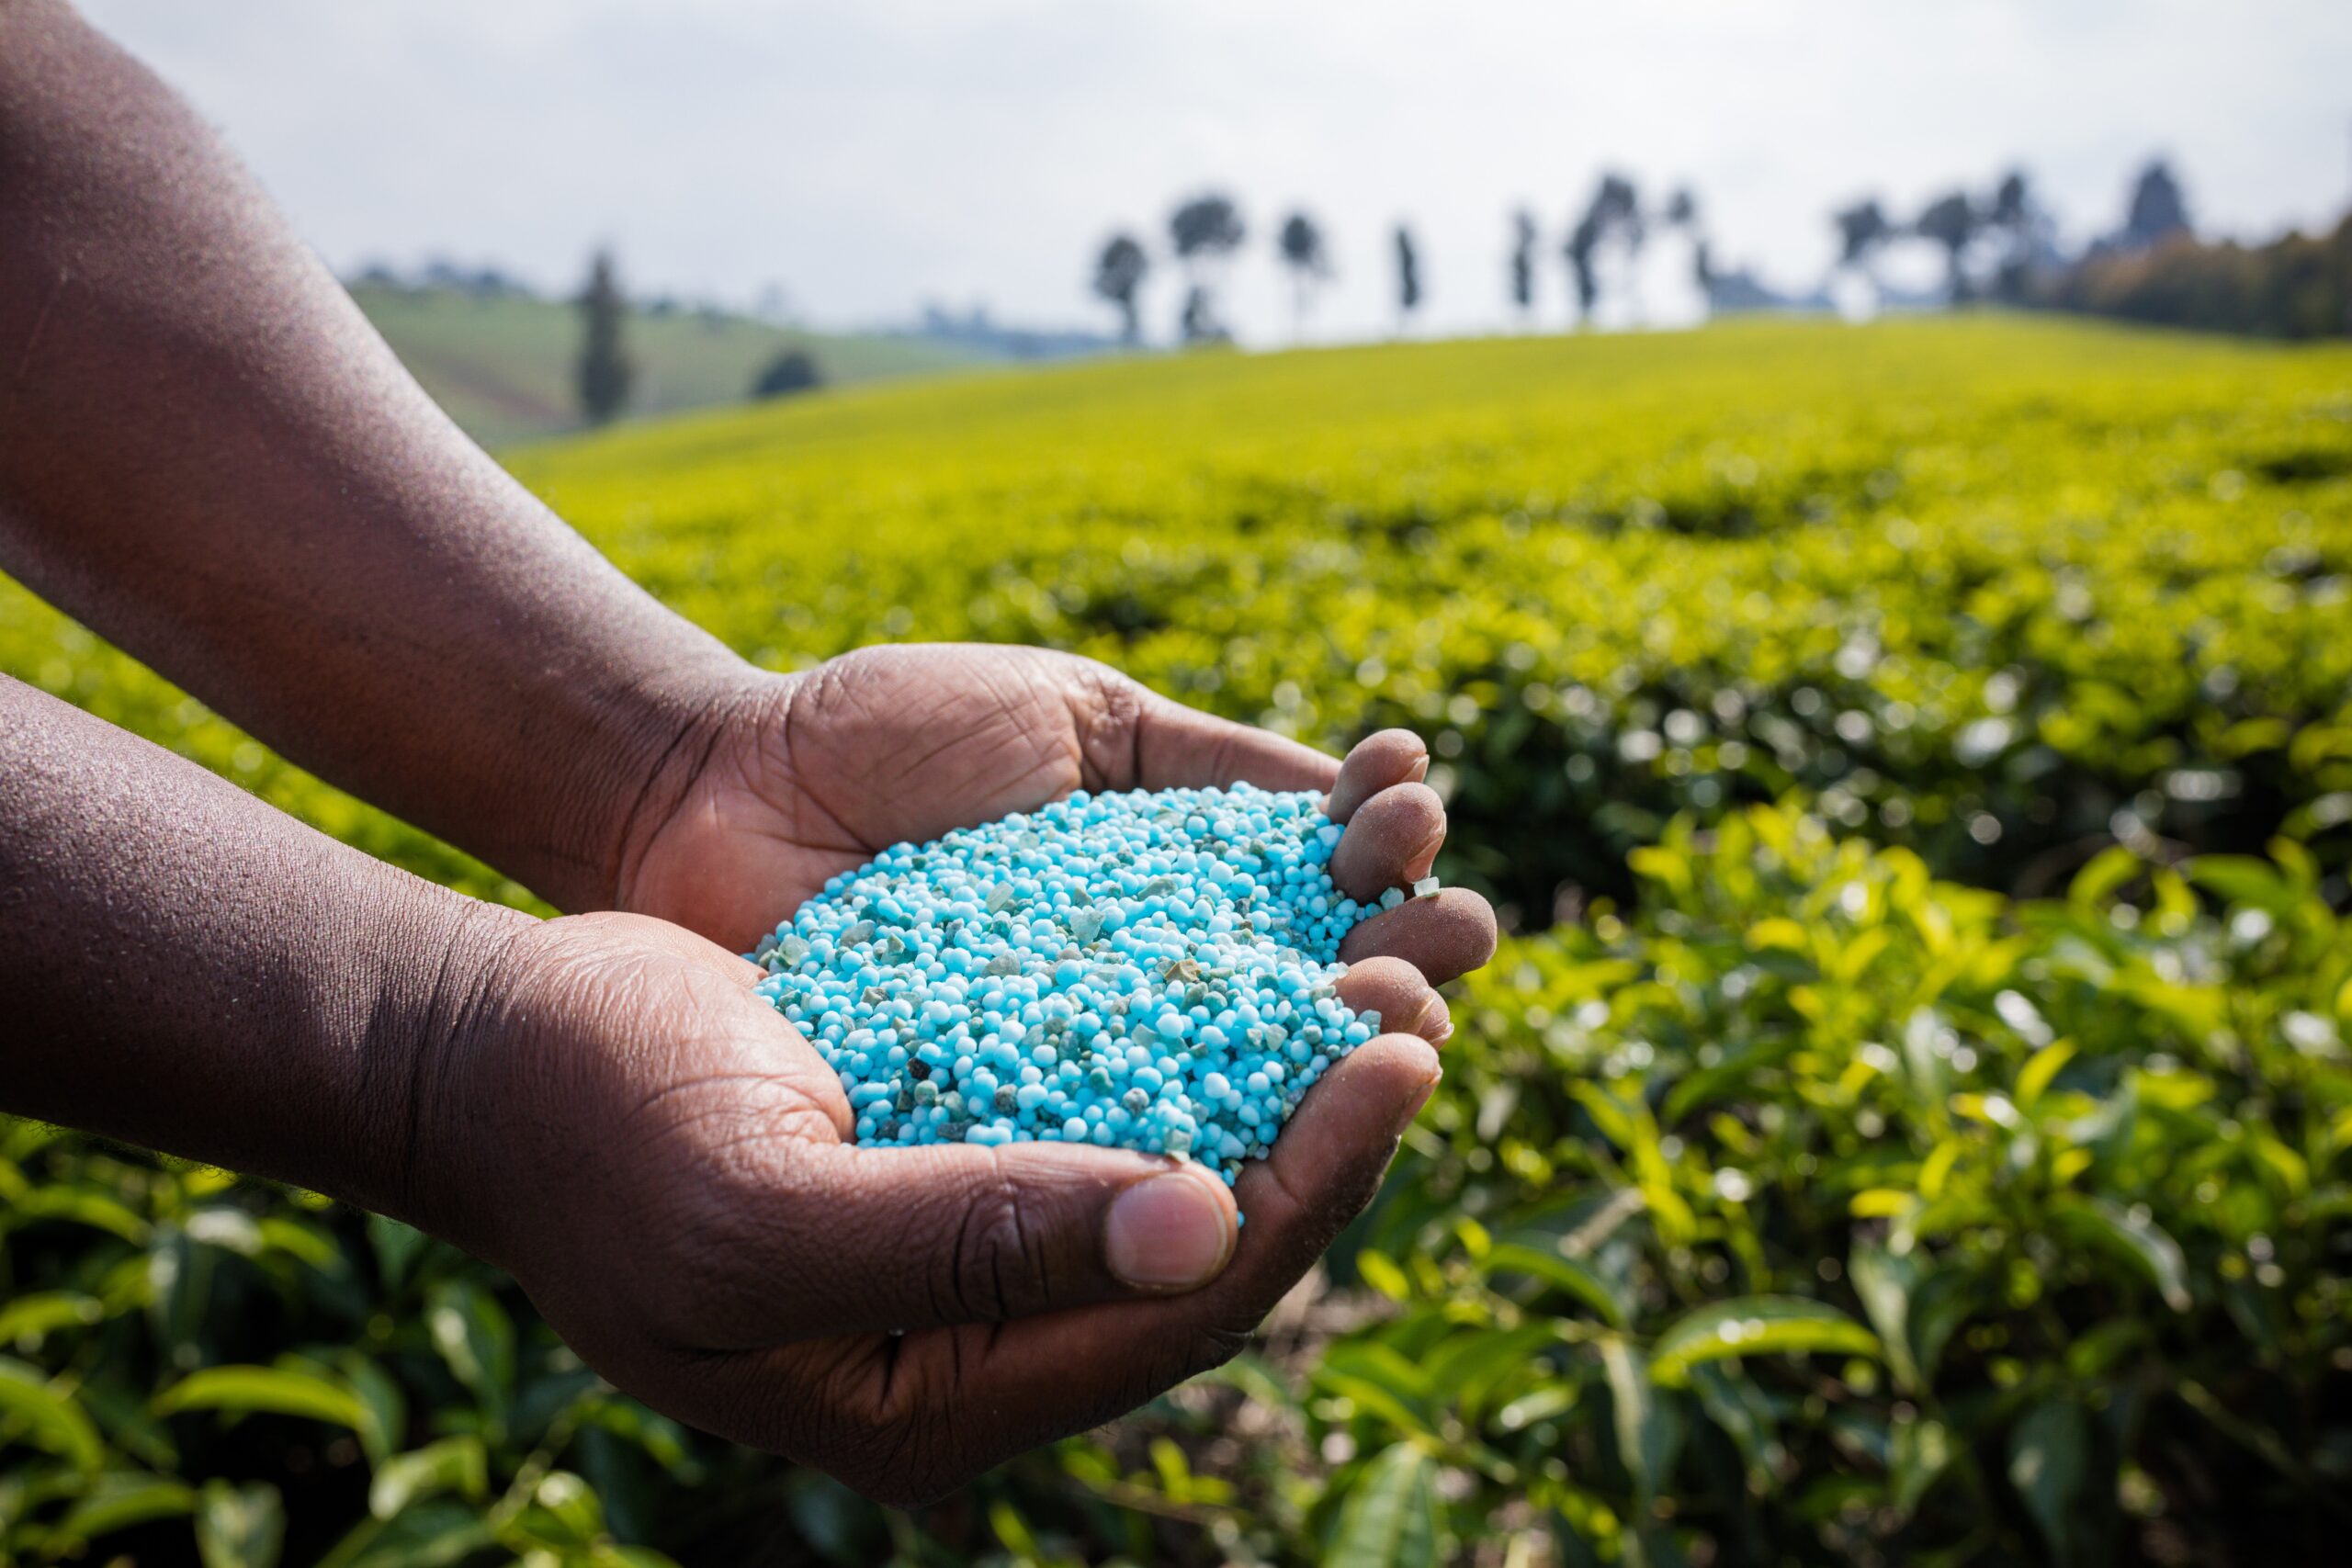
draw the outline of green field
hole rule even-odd
[[[454,290],[359,286],[352,295],[410,370],[469,434],[492,446],[572,431],[582,423],[574,378],[582,330],[576,309],[560,302],[511,295],[477,297]],[[911,337],[805,332],[722,313],[634,311],[626,325],[625,349],[637,367],[630,413],[659,414],[742,401],[762,368],[786,349],[804,348],[814,357],[827,384],[845,385],[991,363],[986,355],[953,344]]]
[[[24,1125],[0,1134],[0,1555],[176,1560],[190,1536],[284,1509],[287,1562],[619,1562],[622,1544],[693,1562],[1589,1563],[2319,1561],[2331,1555],[2352,1488],[2352,354],[1988,317],[1128,361],[845,389],[510,451],[511,467],[647,587],[764,665],[793,669],[876,639],[1033,640],[1097,654],[1186,699],[1333,746],[1392,722],[1430,737],[1454,826],[1443,874],[1491,889],[1517,932],[1458,998],[1445,1078],[1378,1203],[1255,1352],[1110,1429],[1022,1460],[921,1516],[879,1513],[816,1476],[684,1433],[597,1386],[497,1275],[411,1233],[311,1201]],[[527,901],[511,884],[294,770],[72,625],[0,584],[0,667],[163,741],[362,847],[474,892]]]

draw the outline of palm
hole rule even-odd
[[[777,678],[747,699],[751,713],[720,721],[695,778],[624,871],[622,907],[673,920],[741,951],[791,913],[837,873],[860,865],[883,848],[1038,807],[1072,791],[1250,781],[1272,787],[1328,788],[1338,769],[1333,760],[1272,735],[1231,726],[1165,702],[1103,665],[1030,648],[944,645],[876,648],[847,655],[805,675]]]

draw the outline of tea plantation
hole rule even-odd
[[[500,1277],[435,1242],[310,1198],[27,1124],[0,1123],[0,1559],[358,1564],[742,1562],[1904,1563],[2316,1561],[2352,1527],[2352,355],[1991,318],[1136,361],[850,391],[510,454],[513,468],[649,588],[763,663],[788,669],[876,639],[1035,640],[1100,656],[1185,699],[1333,746],[1389,723],[1430,736],[1454,823],[1445,877],[1490,888],[1520,931],[1456,998],[1446,1077],[1375,1206],[1248,1356],[1113,1428],[1031,1456],[919,1515],[876,1511],[820,1477],[701,1438],[600,1388]],[[303,775],[18,591],[0,584],[0,667],[179,750],[355,844],[472,892],[528,901],[483,868]]]

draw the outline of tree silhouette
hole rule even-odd
[[[1991,226],[2019,231],[2029,225],[2031,210],[2031,199],[2029,177],[2023,169],[2013,169],[2003,177],[1985,214],[1985,220]]]
[[[768,362],[754,379],[751,391],[752,398],[761,400],[789,395],[814,389],[823,384],[821,370],[811,355],[803,348],[791,348],[781,352]]]
[[[2003,253],[1996,269],[1993,289],[1996,298],[2020,302],[2027,295],[2038,241],[2044,223],[2032,193],[2030,177],[2023,169],[2013,169],[2004,176],[1983,217],[1983,227],[2002,236]]]
[[[1212,191],[1182,203],[1170,217],[1170,231],[1175,254],[1186,271],[1191,287],[1180,324],[1186,342],[1220,341],[1228,335],[1216,319],[1213,293],[1204,276],[1205,268],[1229,255],[1242,243],[1246,231],[1237,207],[1229,197]]]
[[[1141,243],[1129,233],[1120,232],[1108,239],[1098,256],[1091,287],[1094,294],[1115,306],[1122,315],[1122,341],[1132,346],[1140,340],[1137,294],[1149,268],[1149,260]]]
[[[2159,158],[2151,161],[2136,178],[2129,202],[2121,243],[2126,248],[2147,249],[2177,235],[2194,232],[2183,190],[2165,160]]]
[[[1912,227],[1916,233],[1942,246],[1946,252],[1948,297],[1956,305],[1970,296],[1963,254],[1979,230],[1982,216],[1965,191],[1952,191],[1935,199],[1920,214]]]
[[[1396,269],[1399,332],[1403,332],[1414,311],[1419,308],[1423,297],[1417,249],[1409,229],[1401,223],[1396,228],[1394,238]]]
[[[1331,271],[1323,233],[1311,217],[1302,210],[1290,214],[1278,232],[1281,259],[1291,271],[1294,288],[1294,339],[1303,336],[1304,321],[1315,288]]]
[[[1510,298],[1523,322],[1532,311],[1536,249],[1538,234],[1536,222],[1532,213],[1523,209],[1513,213],[1513,242],[1510,263]]]
[[[1215,315],[1210,296],[1205,287],[1195,285],[1189,288],[1180,320],[1180,331],[1182,340],[1188,344],[1226,343],[1230,341],[1230,334]]]
[[[1712,296],[1713,283],[1711,247],[1703,231],[1700,205],[1694,192],[1687,186],[1676,189],[1670,197],[1664,214],[1665,223],[1683,231],[1692,245],[1692,277],[1697,288],[1705,295]]]
[[[1621,239],[1630,257],[1637,255],[1645,238],[1637,192],[1630,180],[1615,173],[1604,173],[1588,207],[1572,228],[1564,249],[1578,306],[1579,324],[1589,324],[1600,297],[1598,260],[1601,247],[1614,236]]]
[[[1871,197],[1834,212],[1832,219],[1839,236],[1838,269],[1852,269],[1867,281],[1875,296],[1879,288],[1874,263],[1877,254],[1894,237],[1895,231],[1877,198]]]
[[[627,303],[619,287],[612,252],[600,249],[593,258],[589,280],[577,303],[583,318],[583,347],[577,369],[577,389],[583,413],[592,423],[602,424],[618,416],[627,403],[634,368],[624,352],[622,339]]]
[[[1840,244],[1838,265],[1868,269],[1871,256],[1893,237],[1894,230],[1876,198],[1870,198],[1835,213],[1832,219],[1839,233]]]

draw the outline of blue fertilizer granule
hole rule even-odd
[[[758,987],[841,1075],[862,1145],[1071,1141],[1191,1156],[1231,1183],[1243,1161],[1265,1153],[1301,1098],[1329,1066],[1378,1032],[1377,1015],[1356,1015],[1337,998],[1340,943],[1354,924],[1404,899],[1400,891],[1364,906],[1339,893],[1326,869],[1340,833],[1311,793],[1276,793],[1248,786],[1073,795],[1035,811],[886,851],[862,868],[838,875],[750,956],[769,972]]]

